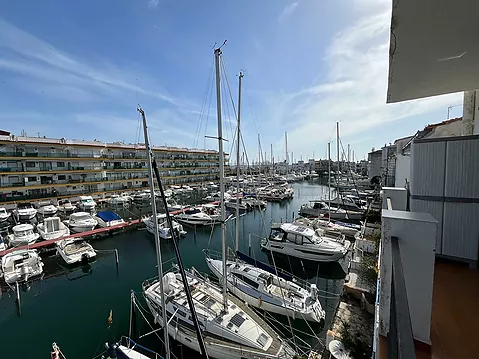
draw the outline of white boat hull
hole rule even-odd
[[[236,346],[214,343],[205,335],[204,340],[208,356],[215,359],[236,359],[240,358],[249,359],[292,359],[294,355],[269,355],[245,346]],[[199,353],[200,353],[200,347],[196,337],[196,332],[184,327],[180,325],[168,324],[168,332],[171,338],[177,341],[183,345]],[[153,314],[155,323],[162,326],[163,322],[162,318],[150,304],[149,300],[146,300],[148,306],[152,314]]]
[[[241,290],[228,280],[227,282],[228,290],[244,302],[253,307],[266,311],[290,317],[294,319],[303,319],[307,321],[319,322],[321,319],[316,316],[314,312],[304,313],[299,313],[292,309],[286,307],[282,305],[277,305],[270,303],[266,300],[260,300],[256,297],[249,294]],[[208,266],[215,276],[221,281],[223,277],[216,267],[215,267],[207,257],[206,261]]]
[[[96,224],[94,225],[77,225],[69,226],[72,232],[77,233],[81,233],[93,230],[96,226]]]
[[[33,233],[33,234],[28,236],[22,237],[16,237],[12,234],[11,234],[7,236],[10,247],[16,247],[21,246],[30,245],[36,242],[40,237],[41,236],[37,233]]]
[[[261,243],[261,248],[270,251],[275,252],[293,257],[312,261],[323,262],[334,262],[339,260],[345,256],[346,252],[338,252],[328,253],[318,252],[310,250],[306,247],[300,249],[292,246],[288,243],[268,240]]]

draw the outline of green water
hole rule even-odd
[[[102,352],[104,343],[128,334],[129,324],[130,290],[140,291],[142,281],[157,274],[155,250],[153,236],[144,230],[135,230],[91,241],[92,245],[98,250],[117,249],[119,254],[119,268],[117,272],[114,254],[102,252],[88,270],[64,268],[61,258],[53,256],[44,258],[45,279],[32,284],[30,291],[21,291],[21,317],[17,313],[14,292],[3,289],[0,301],[0,358],[48,358],[52,342],[57,342],[68,359],[91,359]],[[269,222],[289,219],[297,213],[300,205],[308,201],[325,195],[327,188],[313,182],[294,183],[295,197],[289,202],[268,204],[266,211],[249,213],[241,217],[240,228],[240,248],[248,254],[248,233],[264,236],[269,232]],[[275,257],[276,264],[317,285],[319,289],[335,293],[341,293],[345,263],[333,263],[304,267],[301,262],[290,261]],[[188,233],[179,245],[185,267],[193,266],[203,272],[208,272],[202,249],[207,248],[220,251],[220,226],[195,229],[184,226]],[[323,307],[327,313],[325,323],[312,325],[319,338],[324,340],[325,332],[329,327],[337,304],[338,298],[320,298]],[[259,239],[253,236],[251,242],[251,252],[257,259],[268,262],[270,258],[260,250]],[[172,243],[162,241],[163,261],[174,258]],[[154,334],[139,341],[159,351],[159,342]],[[227,224],[228,245],[233,248],[235,227],[234,220]],[[194,358],[195,354],[179,348],[174,342],[172,346],[177,357]],[[293,325],[302,330],[308,330],[307,325],[296,320]],[[113,324],[109,327],[107,320],[110,310],[113,310]],[[144,323],[138,326],[138,330],[144,333],[149,331]],[[309,339],[310,344],[317,344],[315,339]],[[167,270],[171,265],[171,261],[164,265]]]

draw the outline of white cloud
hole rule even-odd
[[[149,0],[148,3],[148,7],[150,8],[154,8],[158,7],[159,3],[159,0]]]
[[[0,18],[0,47],[2,55],[0,59],[0,69],[7,70],[30,80],[41,81],[47,86],[56,86],[60,85],[67,86],[71,89],[76,88],[68,98],[68,92],[61,94],[63,99],[77,100],[75,94],[81,92],[101,94],[112,96],[124,95],[128,93],[136,98],[136,94],[142,95],[158,99],[174,105],[179,105],[176,99],[163,90],[158,90],[159,86],[150,82],[145,75],[131,72],[127,69],[117,67],[105,61],[96,61],[95,67],[89,64],[61,51],[50,44],[45,42],[5,21]],[[23,88],[29,85],[28,80],[22,83]],[[60,94],[57,90],[54,94]]]
[[[326,76],[322,76],[323,82],[316,82],[311,86],[294,93],[284,94],[274,94],[269,100],[269,111],[278,121],[278,126],[287,126],[290,149],[297,153],[307,153],[316,148],[318,153],[325,143],[333,136],[336,121],[340,121],[342,136],[356,136],[370,130],[364,137],[370,136],[381,125],[407,118],[424,115],[438,109],[445,109],[452,103],[461,102],[462,94],[454,94],[396,104],[386,104],[388,70],[390,7],[382,5],[390,1],[382,0],[373,0],[380,6],[367,8],[368,12],[359,17],[356,21],[337,33],[326,52],[324,60],[327,69]],[[282,140],[278,140],[276,147],[280,148]],[[377,139],[380,143],[391,139]],[[367,0],[355,0],[362,3]]]
[[[279,22],[283,22],[284,21],[293,14],[299,4],[298,2],[294,2],[290,4],[286,6],[285,6],[278,19]]]

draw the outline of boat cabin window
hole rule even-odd
[[[33,230],[32,229],[29,229],[25,230],[17,230],[15,231],[14,229],[14,235],[20,237],[21,237],[33,234]]]
[[[280,239],[284,239],[285,234],[282,230],[278,229],[273,229],[271,232],[270,238],[273,238],[278,240]]]
[[[298,234],[288,233],[287,235],[287,239],[288,241],[296,244],[301,245],[303,244],[303,236]]]
[[[191,210],[186,210],[184,213],[189,215],[194,214],[200,213],[202,211],[199,209],[189,209]]]

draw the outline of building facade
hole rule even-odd
[[[55,197],[72,197],[83,194],[101,195],[110,192],[136,189],[148,186],[148,174],[145,147],[141,144],[107,143],[96,141],[86,141],[16,136],[12,135],[0,135],[0,202],[40,199]],[[208,182],[217,180],[219,171],[219,155],[217,151],[167,147],[153,147],[153,153],[158,165],[164,185]]]

